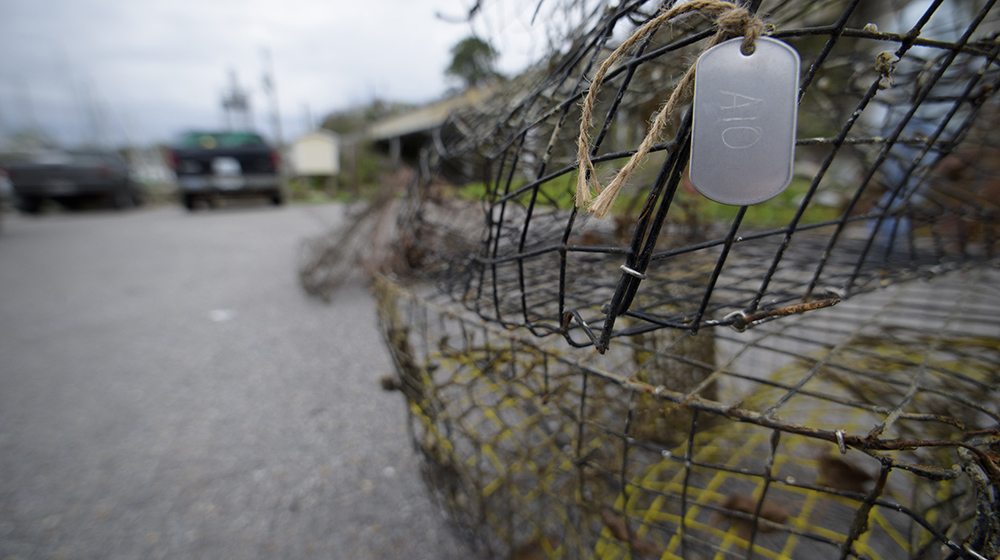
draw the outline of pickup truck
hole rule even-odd
[[[116,208],[132,207],[141,203],[143,198],[141,187],[131,179],[127,162],[123,157],[114,152],[91,150],[65,150],[48,149],[9,158],[4,161],[3,170],[11,183],[21,211],[33,214],[41,212],[43,201],[52,200],[68,208],[76,208],[88,201],[98,201],[105,202]]]
[[[276,206],[284,202],[284,191],[280,168],[281,161],[279,152],[268,145],[260,135],[252,132],[198,132],[184,133],[169,150],[168,160],[176,175],[181,201],[188,210],[194,210],[199,199],[213,206],[216,201],[223,198],[250,197],[266,197]]]

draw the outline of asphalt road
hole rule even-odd
[[[298,244],[305,237],[323,232],[342,216],[339,205],[286,207],[244,206],[189,214],[173,207],[121,212],[49,213],[35,219],[5,214],[0,232],[0,559],[273,558],[443,559],[468,557],[428,498],[406,430],[403,397],[381,391],[377,379],[392,367],[378,333],[373,302],[364,285],[348,285],[329,306],[310,299],[298,287],[295,268]]]

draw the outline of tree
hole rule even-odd
[[[499,53],[488,43],[476,37],[472,36],[459,42],[451,50],[453,57],[452,63],[445,71],[446,75],[458,78],[467,87],[475,87],[501,77],[495,66]]]

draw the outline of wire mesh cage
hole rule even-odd
[[[579,109],[597,66],[610,55],[610,43],[656,13],[659,3],[630,2],[598,12],[586,32],[576,34],[572,48],[523,77],[490,103],[491,110],[457,116],[440,133],[434,155],[482,187],[485,229],[461,232],[461,256],[472,253],[459,276],[449,265],[449,288],[487,320],[530,328],[535,334],[560,334],[573,344],[607,348],[612,338],[661,327],[692,329],[732,324],[761,311],[776,310],[795,302],[831,299],[871,289],[900,274],[967,259],[991,258],[996,248],[995,164],[997,147],[990,141],[996,110],[997,65],[996,18],[992,2],[940,2],[886,16],[888,2],[768,2],[758,8],[775,36],[796,48],[803,58],[795,177],[790,188],[770,202],[743,208],[713,204],[693,191],[684,173],[690,146],[690,114],[675,118],[640,170],[632,174],[608,220],[598,220],[575,207]],[[649,119],[714,31],[711,19],[696,14],[653,30],[601,82],[589,147],[597,176],[611,174],[635,152]],[[617,328],[621,316],[638,319],[641,324]],[[451,229],[446,221],[429,224],[437,232]]]
[[[414,443],[424,458],[424,479],[466,537],[485,555],[497,558],[751,558],[991,558],[1000,553],[1000,372],[1000,332],[997,259],[1000,147],[996,133],[1000,9],[991,1],[776,0],[735,3],[711,0],[594,2],[537,4],[535,18],[577,16],[549,58],[501,87],[484,105],[454,115],[432,135],[398,216],[398,258],[419,272],[420,283],[383,275],[376,283],[380,322],[397,371],[385,384],[405,395]],[[790,44],[801,56],[794,174],[786,191],[762,204],[727,207],[696,193],[686,171],[691,148],[690,67],[707,46],[752,32]],[[630,169],[604,219],[591,214],[579,185],[613,184]]]
[[[483,556],[502,558],[717,558],[757,556],[773,558],[908,558],[993,557],[998,549],[997,399],[1000,352],[996,269],[976,269],[864,295],[823,314],[776,321],[742,333],[726,329],[694,336],[688,331],[662,330],[629,339],[599,358],[593,352],[585,356],[559,338],[534,338],[484,322],[453,302],[402,290],[397,283],[380,281],[377,290],[382,328],[398,368],[398,386],[408,401],[412,438],[424,458],[423,471],[429,489]]]

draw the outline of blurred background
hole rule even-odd
[[[420,104],[440,97],[457,83],[444,74],[451,60],[449,50],[463,38],[490,25],[490,17],[466,23],[470,0],[439,0],[363,2],[294,0],[286,3],[225,1],[211,2],[157,0],[140,4],[118,0],[50,0],[41,2],[3,2],[0,35],[0,128],[6,147],[31,134],[65,145],[148,146],[167,141],[183,129],[219,126],[227,122],[221,99],[239,91],[246,97],[249,122],[273,140],[281,137],[293,138],[320,126],[331,113],[380,101]],[[496,14],[492,21],[505,27],[497,34],[500,70],[514,71],[538,54],[516,19]]]
[[[250,1],[0,0],[0,558],[466,558],[429,502],[406,434],[404,409],[376,381],[392,367],[375,325],[375,306],[364,287],[356,285],[330,306],[316,305],[299,287],[295,263],[301,239],[328,231],[344,218],[344,201],[375,185],[391,158],[387,144],[376,150],[366,133],[372,124],[451,97],[479,78],[476,70],[451,69],[464,39],[489,32],[497,50],[480,40],[469,43],[473,57],[485,47],[490,75],[517,71],[540,47],[523,32],[531,13],[511,4],[478,11],[483,17],[470,22],[471,0],[318,1],[268,2]],[[267,204],[235,205],[218,212],[190,215],[179,204],[211,183],[216,194],[262,193],[273,202],[308,201],[274,210]],[[217,202],[199,197],[189,209]]]
[[[447,72],[454,59],[453,48],[468,36],[488,36],[497,56],[491,61],[498,73],[513,74],[539,56],[546,46],[529,37],[531,6],[506,3],[481,8],[471,0],[440,0],[361,2],[296,0],[292,2],[159,0],[139,4],[120,0],[0,2],[0,162],[42,149],[113,151],[126,158],[133,178],[157,195],[173,177],[163,152],[180,134],[192,130],[255,130],[270,144],[283,150],[297,139],[322,128],[349,136],[361,131],[362,123],[447,97],[465,85],[461,77]]]

